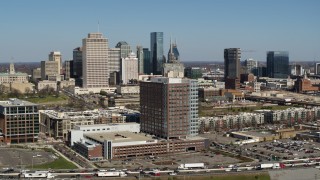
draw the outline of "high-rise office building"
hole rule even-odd
[[[254,70],[257,69],[258,65],[257,61],[253,60],[255,59],[248,58],[250,59],[246,59],[244,62],[245,70],[247,74],[252,73],[253,73]]]
[[[73,69],[74,71],[72,76],[75,78],[81,78],[82,76],[82,72],[83,68],[82,67],[82,47],[78,47],[73,50]]]
[[[224,72],[225,88],[228,89],[239,89],[240,87],[240,64],[241,52],[240,48],[230,48],[228,49],[224,49]]]
[[[270,78],[287,78],[290,73],[289,72],[289,53],[286,51],[268,51],[267,54],[267,73]]]
[[[162,75],[165,77],[181,78],[184,77],[184,65],[181,63],[180,62],[178,58],[177,60],[177,55],[174,54],[173,47],[175,45],[170,42],[170,49],[168,53],[168,62],[163,64],[163,70]],[[176,53],[177,51],[177,47],[175,43]],[[179,55],[178,56],[179,58]]]
[[[44,80],[48,80],[48,77],[51,76],[57,76],[61,75],[58,73],[60,72],[59,69],[59,62],[57,61],[41,61],[41,79]]]
[[[122,58],[121,65],[121,83],[124,84],[130,84],[134,82],[135,80],[137,83],[138,77],[138,59],[134,53],[132,53],[134,52],[130,53],[128,57],[124,58]]]
[[[152,32],[150,35],[151,44],[150,45],[151,53],[152,67],[152,71],[154,75],[159,75],[161,74],[164,61],[163,41],[163,32]]]
[[[109,66],[108,57],[108,41],[107,39],[103,37],[102,33],[89,33],[87,38],[84,38],[82,42],[83,42],[83,57],[83,87],[86,88],[95,88],[108,87],[109,85],[108,80],[109,82],[109,75],[108,64]]]
[[[143,57],[144,73],[146,74],[150,74],[154,71],[152,71],[152,66],[151,53],[148,48],[143,48]]]
[[[195,135],[198,133],[198,85],[196,80],[192,80],[180,78],[155,77],[149,82],[140,82],[140,89],[141,127],[141,131],[144,132],[168,139],[177,139]]]
[[[65,60],[65,79],[68,80],[73,77],[74,72],[73,67],[73,62],[75,61],[71,60],[67,60],[66,62]]]
[[[144,74],[144,60],[143,47],[141,46],[137,46],[137,51],[138,65],[139,71],[138,69],[139,74]]]
[[[108,50],[109,66],[109,72],[111,73],[115,72],[119,72],[120,71],[121,57],[121,53],[120,48],[109,48]]]
[[[0,125],[1,133],[4,139],[4,142],[16,144],[14,143],[32,143],[37,142],[39,131],[39,122],[38,105],[33,103],[13,98],[6,101],[0,101]]]
[[[129,57],[127,56],[131,53],[131,49],[130,46],[127,42],[123,41],[121,41],[117,43],[116,48],[120,48],[120,54],[121,58],[119,59],[124,58]]]
[[[58,62],[58,75],[62,74],[61,73],[62,65],[62,56],[60,52],[54,51],[52,52],[50,52],[49,57],[49,61],[53,61]]]
[[[240,64],[241,52],[240,48],[230,48],[228,49],[224,49],[224,78],[232,78],[232,79],[236,78],[240,78]]]

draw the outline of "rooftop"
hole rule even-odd
[[[0,101],[0,106],[7,107],[22,106],[36,106],[38,105],[27,101],[26,101],[14,98],[11,98],[7,101]]]
[[[123,132],[109,132],[103,133],[105,132],[97,133],[85,134],[85,136],[89,138],[99,142],[102,143],[106,140],[112,141],[114,143],[133,142],[136,141],[141,141],[156,142],[156,139],[153,139],[151,136],[143,134],[144,133],[134,133],[126,131],[121,131]]]

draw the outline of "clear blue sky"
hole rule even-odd
[[[13,56],[13,62],[35,62],[47,59],[49,52],[54,50],[62,52],[64,60],[72,59],[72,49],[82,45],[82,40],[88,33],[97,31],[98,21],[100,22],[100,30],[109,40],[109,47],[114,47],[118,41],[127,41],[134,50],[137,44],[150,48],[150,33],[155,31],[164,32],[165,54],[168,52],[170,35],[177,41],[182,61],[223,61],[223,48],[238,47],[244,50],[255,50],[255,52],[243,52],[242,60],[251,57],[260,61],[265,61],[267,50],[287,50],[290,54],[290,61],[316,60],[320,62],[320,0],[190,0],[123,0],[119,1],[103,0],[54,0],[50,1],[42,0],[1,0],[0,5],[0,62],[9,62]]]

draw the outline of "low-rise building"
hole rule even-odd
[[[40,81],[37,83],[37,87],[38,91],[40,91],[47,88],[53,88],[55,92],[57,89],[57,83],[56,81],[42,80],[44,81]]]
[[[209,143],[208,139],[203,138],[199,137],[191,137],[187,139],[168,140],[156,138],[150,135],[142,133],[138,133],[126,131],[110,132],[90,133],[86,133],[82,131],[75,131],[80,138],[77,140],[73,141],[74,146],[73,147],[76,151],[80,153],[89,159],[91,159],[87,157],[88,152],[83,152],[84,148],[79,148],[81,143],[81,146],[85,146],[87,141],[89,142],[93,142],[102,146],[102,155],[104,159],[119,159],[124,158],[144,156],[165,154],[172,153],[179,153],[191,151],[200,151],[205,149],[209,147]]]

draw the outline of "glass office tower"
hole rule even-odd
[[[286,51],[268,51],[267,54],[267,73],[270,78],[287,78],[289,74],[289,53]]]
[[[158,75],[160,75],[161,74],[162,66],[164,62],[163,54],[163,32],[152,32],[150,37],[151,43],[150,45],[152,65],[152,70],[153,74]]]

